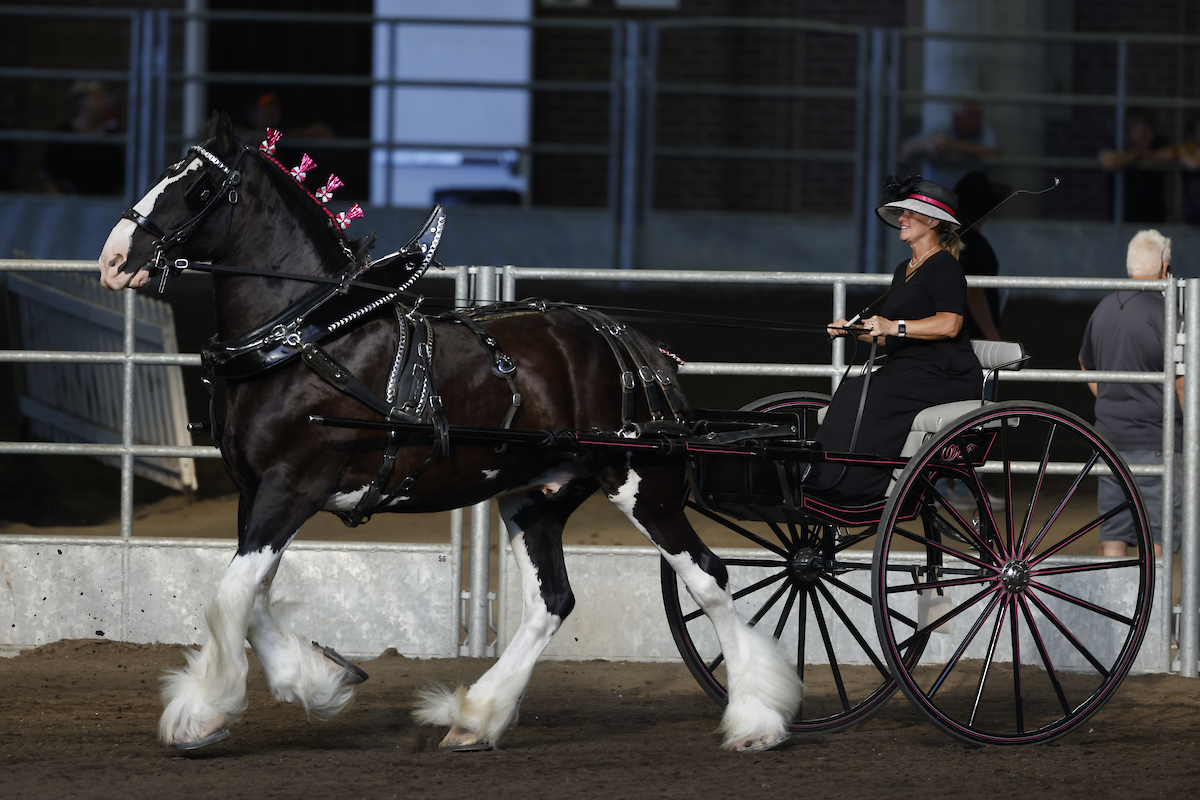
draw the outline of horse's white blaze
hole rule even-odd
[[[788,736],[787,725],[799,708],[802,686],[794,667],[769,635],[747,625],[738,617],[730,588],[721,588],[715,579],[701,568],[687,552],[670,554],[660,548],[660,552],[685,584],[693,598],[712,622],[724,655],[728,680],[729,701],[718,730],[724,734],[724,747],[730,747],[753,740],[765,743],[776,742]],[[634,515],[641,477],[631,469],[625,483],[609,498],[648,539],[654,540]]]
[[[193,172],[203,167],[204,163],[197,155],[178,173],[165,177],[147,192],[132,208],[144,216],[151,214],[160,196],[174,183],[186,177]]]
[[[493,480],[501,471],[497,469],[486,469],[482,471],[483,477],[486,480]]]
[[[129,285],[136,287],[143,285],[149,278],[148,270],[140,270],[134,275],[117,272],[127,259],[132,246],[132,237],[137,228],[136,224],[131,220],[121,219],[110,232],[99,259],[99,266],[101,273],[100,281],[106,288],[121,289]],[[191,162],[177,174],[166,177],[157,184],[133,206],[133,209],[144,216],[149,215],[160,197],[170,185],[204,166],[199,158],[193,158]]]
[[[495,664],[466,691],[462,686],[455,691],[439,686],[420,692],[418,705],[413,714],[421,723],[467,729],[481,742],[496,746],[503,732],[516,723],[520,704],[536,661],[562,623],[562,618],[550,612],[541,594],[541,579],[526,549],[524,535],[513,518],[528,501],[520,502],[518,492],[500,500],[500,512],[508,527],[512,542],[512,550],[520,572],[523,602],[522,620],[513,638]]]

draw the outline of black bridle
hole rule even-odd
[[[192,145],[186,154],[201,161],[203,168],[200,178],[188,189],[184,199],[194,215],[174,231],[165,232],[155,223],[132,207],[124,211],[121,217],[132,221],[154,238],[154,256],[149,269],[161,272],[159,292],[163,291],[171,268],[166,259],[166,252],[188,240],[219,204],[228,203],[232,219],[232,208],[239,201],[237,187],[241,181],[241,168],[249,149],[245,144],[240,147],[231,167],[201,145]],[[165,172],[163,176],[175,169],[182,170],[192,159],[186,158]],[[215,170],[220,170],[219,186],[213,176]],[[132,268],[127,264],[121,270],[134,271],[142,267]]]

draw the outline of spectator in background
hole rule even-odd
[[[40,173],[46,191],[53,194],[109,195],[120,193],[125,185],[124,145],[92,142],[53,142],[47,146]],[[119,119],[115,108],[103,84],[97,81],[78,81],[69,89],[73,117],[58,127],[57,131],[96,136],[113,134],[119,131]]]
[[[966,275],[997,276],[999,271],[998,260],[989,242],[981,233],[982,219],[1008,195],[1010,188],[993,184],[982,171],[973,171],[964,176],[954,187],[960,201],[958,217],[964,228],[960,234],[964,247],[958,261]],[[968,312],[967,324],[969,338],[976,339],[1001,340],[999,324],[1002,307],[1000,290],[993,288],[985,289],[974,287],[967,289]]]
[[[1079,361],[1083,370],[1140,371],[1162,371],[1164,367],[1163,292],[1125,290],[1106,296],[1096,308],[1085,330]],[[1128,464],[1162,464],[1163,426],[1163,393],[1161,383],[1143,384],[1111,383],[1088,383],[1095,397],[1096,428],[1120,453]],[[1141,230],[1131,239],[1127,252],[1127,274],[1133,279],[1161,279],[1170,274],[1171,241],[1155,230]],[[1162,479],[1140,476],[1137,480],[1151,524],[1157,556],[1161,555]],[[1120,558],[1135,541],[1126,516],[1121,514],[1122,525],[1112,521],[1101,523],[1099,555]],[[1099,480],[1098,508],[1101,514],[1125,501],[1116,479],[1102,476]],[[1182,491],[1182,456],[1175,459],[1175,478],[1173,551],[1178,552],[1181,539]],[[1182,443],[1183,377],[1176,379],[1175,449],[1179,453]]]
[[[951,125],[931,131],[924,131],[902,145],[899,154],[902,159],[921,157],[925,160],[921,172],[927,179],[947,187],[953,186],[968,172],[981,169],[985,158],[997,155],[999,151],[993,130],[983,123],[982,110],[978,103],[969,100],[954,111]]]
[[[1165,183],[1165,165],[1176,157],[1175,149],[1170,147],[1167,138],[1156,132],[1154,114],[1146,109],[1131,109],[1126,116],[1126,150],[1104,150],[1099,153],[1100,164],[1109,172],[1124,171],[1125,177],[1123,205],[1123,220],[1131,222],[1164,222],[1166,218]]]
[[[1178,160],[1182,169],[1183,209],[1183,222],[1191,224],[1200,224],[1200,118],[1195,118],[1188,127],[1188,133],[1180,144],[1172,148],[1174,158]]]

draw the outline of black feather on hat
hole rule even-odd
[[[922,176],[918,174],[911,174],[903,178],[892,175],[887,176],[883,193],[883,200],[885,204],[904,199],[914,192],[917,184],[922,180]]]
[[[900,228],[899,217],[905,211],[915,212],[931,218],[947,222],[954,230],[962,226],[956,216],[956,209],[959,204],[959,198],[954,192],[932,181],[926,180],[919,175],[909,175],[902,179],[898,179],[894,176],[888,176],[884,189],[884,203],[876,209],[877,215],[891,227]]]

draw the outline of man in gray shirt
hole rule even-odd
[[[1161,372],[1164,368],[1164,296],[1158,291],[1121,290],[1104,298],[1095,310],[1085,330],[1079,361],[1084,370]],[[1088,383],[1095,398],[1096,428],[1121,454],[1128,464],[1162,464],[1163,430],[1163,397],[1162,384]],[[1132,279],[1163,279],[1170,273],[1171,241],[1155,230],[1141,230],[1128,243],[1127,272]],[[1099,555],[1121,557],[1134,540],[1128,515],[1119,516],[1125,523],[1106,522],[1101,525]],[[1156,556],[1161,555],[1162,483],[1160,478],[1137,477],[1154,535]],[[1098,503],[1101,514],[1124,500],[1114,478],[1100,477]],[[1176,379],[1177,401],[1175,443],[1177,453],[1182,443],[1182,420],[1183,378]],[[1181,494],[1175,491],[1173,550],[1178,551],[1181,533]],[[1175,459],[1176,486],[1180,487],[1181,459]]]

